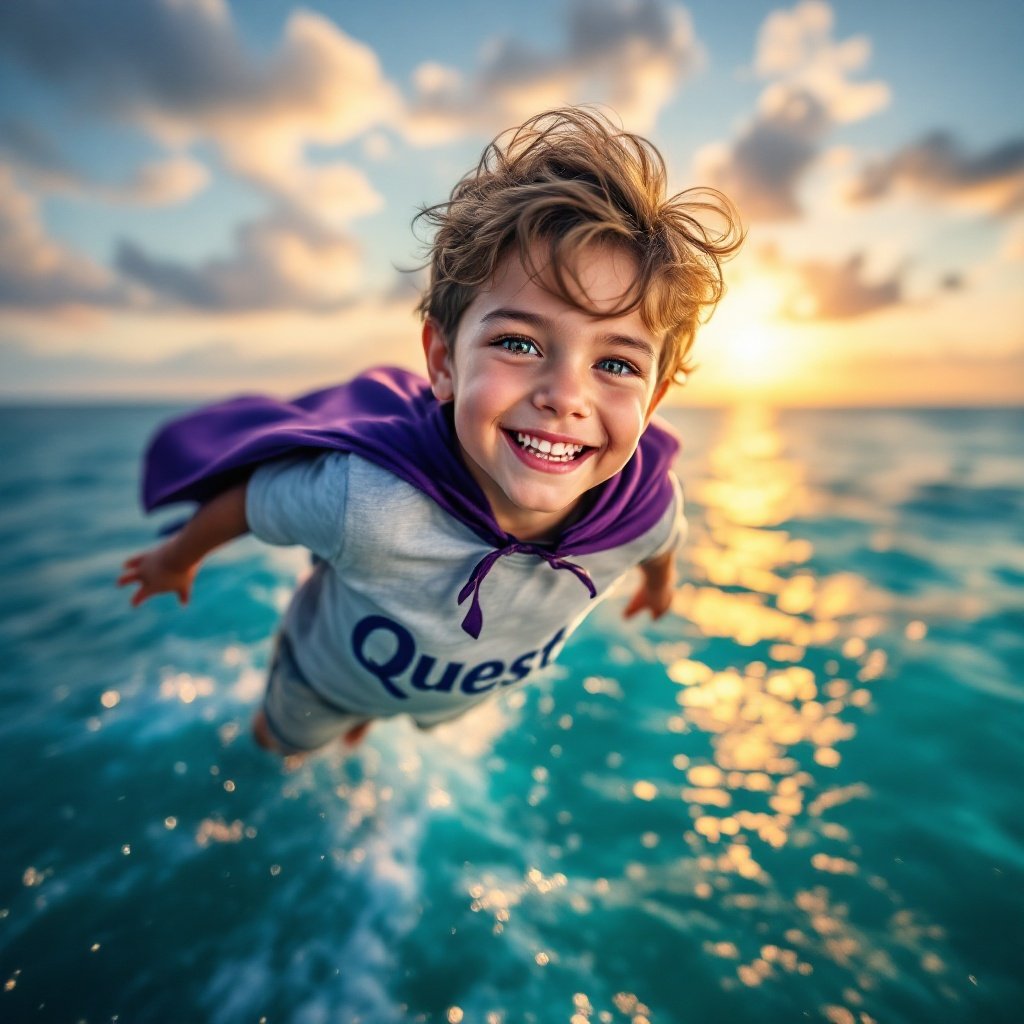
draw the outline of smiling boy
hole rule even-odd
[[[467,307],[451,345],[439,325],[428,317],[423,332],[428,372],[436,398],[454,402],[454,425],[466,465],[486,496],[498,522],[507,532],[526,540],[550,540],[568,523],[588,491],[618,473],[629,459],[669,383],[657,374],[663,340],[647,327],[639,311],[615,313],[636,274],[635,261],[624,251],[596,243],[576,255],[577,298],[593,311],[570,305],[512,254],[503,262],[491,286],[481,290]],[[661,613],[668,602],[651,595]]]
[[[148,508],[187,498],[203,502],[193,519],[168,542],[127,560],[120,584],[138,584],[132,604],[166,591],[187,602],[199,563],[216,547],[250,530],[269,544],[302,544],[317,556],[313,572],[297,591],[282,623],[254,733],[259,744],[284,755],[309,752],[338,737],[357,743],[373,720],[407,713],[424,729],[448,720],[549,665],[579,622],[625,573],[639,565],[642,578],[624,613],[662,615],[670,605],[682,511],[678,484],[670,470],[677,442],[650,418],[672,380],[682,375],[700,315],[721,297],[720,261],[741,244],[730,205],[716,193],[666,195],[664,166],[655,148],[593,112],[568,108],[539,116],[491,143],[478,167],[457,184],[449,200],[420,214],[434,227],[430,283],[420,305],[429,384],[401,370],[379,370],[287,404],[253,397],[201,410],[164,428],[148,450],[145,491]],[[697,217],[710,212],[724,219],[724,229],[714,235]]]

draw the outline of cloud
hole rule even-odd
[[[10,119],[0,123],[0,150],[25,179],[30,180],[34,190],[115,204],[161,206],[185,202],[207,186],[210,176],[205,166],[188,156],[178,155],[152,161],[137,168],[131,176],[121,182],[111,183],[90,178],[74,167],[51,140],[35,126],[23,121]]]
[[[293,174],[301,167],[303,185],[315,195],[332,194],[337,213],[338,178],[356,173],[340,165],[303,166],[305,146],[344,144],[375,125],[392,120],[401,103],[397,92],[384,76],[375,53],[319,14],[301,10],[290,14],[277,49],[268,56],[248,52],[222,0],[107,0],[100,19],[91,0],[41,0],[33,4],[0,4],[0,49],[42,78],[56,84],[99,113],[140,127],[169,147],[179,149],[204,139],[214,143],[229,168],[294,203],[305,195],[293,185]],[[367,187],[358,191],[372,205],[378,201]]]
[[[246,174],[250,181],[258,186],[279,206],[294,211],[296,218],[317,222],[326,230],[339,231],[357,217],[373,213],[384,206],[384,200],[361,171],[350,165],[340,162],[314,167],[297,158],[272,169],[251,167]]]
[[[833,42],[834,15],[829,5],[819,0],[806,0],[791,9],[772,12],[762,24],[756,47],[754,70],[759,77],[776,83],[773,88],[786,90],[797,89],[814,96],[827,112],[833,122],[842,123],[860,120],[885,107],[891,98],[888,87],[880,81],[856,82],[849,77],[864,68],[871,58],[871,43],[865,36],[854,36],[840,42]]]
[[[287,352],[277,355],[254,356],[242,346],[225,339],[203,343],[157,359],[104,355],[82,350],[49,354],[15,342],[0,342],[0,375],[4,382],[0,394],[76,394],[175,393],[222,389],[271,388],[294,379],[298,374],[330,381],[338,375],[337,360],[324,353],[319,354]]]
[[[798,282],[796,294],[787,304],[785,312],[791,319],[808,320],[841,320],[859,317],[901,304],[904,298],[904,270],[900,269],[879,280],[867,280],[864,274],[864,257],[862,253],[855,253],[841,263],[813,260],[796,264],[792,267]]]
[[[42,345],[12,338],[0,341],[0,395],[79,395],[149,397],[220,395],[250,391],[295,394],[349,377],[372,365],[395,364],[417,369],[423,366],[417,327],[408,298],[397,299],[377,294],[362,296],[350,306],[328,316],[283,313],[270,318],[233,320],[220,314],[210,317],[162,318],[159,325],[142,321],[114,325],[122,339],[111,347],[111,333],[104,325],[71,325]]]
[[[124,302],[127,297],[125,291],[108,271],[49,237],[40,222],[35,200],[19,188],[9,167],[0,164],[0,307],[38,309],[78,304],[111,305]]]
[[[474,74],[467,76],[440,64],[425,63],[414,72],[414,94],[403,126],[413,142],[433,145],[475,131],[490,133],[517,123],[545,108],[576,102],[599,102],[611,106],[627,123],[641,131],[649,130],[681,81],[693,73],[704,59],[686,10],[660,0],[576,0],[569,6],[565,42],[562,48],[543,52],[520,40],[506,36],[488,45]]]
[[[1024,261],[1024,218],[1019,218],[1012,221],[1000,249],[1000,257],[1007,262],[1019,262]]]
[[[61,392],[70,383],[88,384],[99,383],[116,390],[119,385],[146,380],[158,384],[170,381],[178,383],[211,379],[229,383],[243,370],[247,378],[270,381],[294,373],[298,361],[306,371],[319,371],[325,375],[337,373],[336,360],[332,367],[329,355],[297,357],[293,351],[271,356],[253,356],[234,342],[214,339],[156,359],[123,358],[81,351],[57,354],[38,352],[26,345],[15,342],[0,342],[0,366],[7,381],[16,381],[24,391],[50,387]]]
[[[235,235],[235,249],[230,255],[195,267],[154,257],[133,242],[121,241],[115,259],[118,271],[144,287],[162,304],[216,312],[282,309],[333,310],[350,301],[359,282],[359,248],[352,239],[283,210],[239,227]]]
[[[698,177],[728,193],[748,221],[793,219],[801,213],[798,190],[804,176],[818,158],[825,140],[838,125],[867,117],[888,104],[889,88],[881,81],[855,81],[850,77],[864,68],[871,56],[870,42],[861,36],[834,43],[832,39],[834,20],[831,7],[816,0],[808,0],[789,10],[775,11],[766,18],[759,33],[754,62],[755,74],[769,81],[758,100],[757,110],[732,143],[706,146],[696,160]]]
[[[203,165],[189,157],[183,155],[150,162],[139,167],[127,181],[113,185],[94,183],[88,189],[89,193],[113,203],[152,206],[170,205],[185,202],[201,191],[209,182],[209,173]]]
[[[11,164],[28,173],[37,187],[56,188],[76,185],[79,175],[50,137],[33,124],[18,118],[6,118],[0,124],[0,151]]]
[[[738,206],[746,221],[789,219],[800,215],[800,206],[796,194],[802,175],[817,157],[821,142],[832,125],[827,112],[814,95],[794,89],[784,92],[773,92],[762,108],[731,146],[707,147],[698,158],[698,173],[701,179],[722,189]]]
[[[849,403],[893,407],[949,405],[953,406],[1020,405],[1024,402],[1024,348],[1016,347],[1003,353],[939,349],[933,352],[909,354],[899,351],[898,345],[885,355],[838,353],[823,364],[820,377],[801,399],[808,404],[830,404],[837,400]]]
[[[998,215],[1009,214],[1024,208],[1024,138],[1011,139],[977,155],[968,155],[953,137],[943,132],[934,132],[917,142],[902,148],[887,159],[867,166],[848,194],[852,202],[867,202],[901,192],[908,193]]]

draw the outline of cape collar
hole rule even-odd
[[[334,449],[360,454],[423,492],[492,548],[474,569],[459,595],[459,604],[471,600],[462,628],[475,638],[483,627],[479,597],[480,585],[500,556],[515,553],[535,554],[554,569],[571,571],[595,597],[597,592],[585,569],[566,557],[609,549],[636,539],[657,523],[674,499],[668,471],[679,447],[675,435],[652,421],[626,467],[591,492],[588,510],[550,545],[522,541],[500,529],[482,491],[461,460],[448,406],[437,402],[424,379],[406,370],[385,367],[368,371],[347,382],[284,402],[267,396],[245,396],[197,409],[164,425],[151,440],[145,455],[142,498],[146,512],[181,501],[204,501],[244,477],[258,464],[304,449]]]

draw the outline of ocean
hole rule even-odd
[[[377,725],[351,758],[333,749],[289,773],[250,741],[247,722],[261,692],[271,633],[307,556],[245,539],[211,558],[186,609],[167,596],[133,611],[114,582],[124,558],[151,543],[159,522],[143,518],[137,500],[140,451],[155,425],[176,410],[152,406],[29,406],[0,408],[0,734],[3,752],[0,871],[0,1021],[292,1024],[745,1024],[966,1024],[1020,1021],[1024,997],[1024,410],[775,411],[763,408],[669,411],[685,442],[679,465],[690,524],[674,611],[658,622],[621,620],[625,595],[604,602],[577,632],[552,675],[429,735],[398,721]]]

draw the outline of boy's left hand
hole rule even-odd
[[[650,611],[652,619],[656,620],[663,616],[670,608],[675,588],[670,584],[652,589],[644,579],[624,610],[623,617],[629,619],[645,609]]]
[[[669,610],[675,590],[676,576],[674,550],[639,566],[644,578],[624,610],[623,617],[629,619],[645,609],[650,611],[653,620],[657,620]]]

